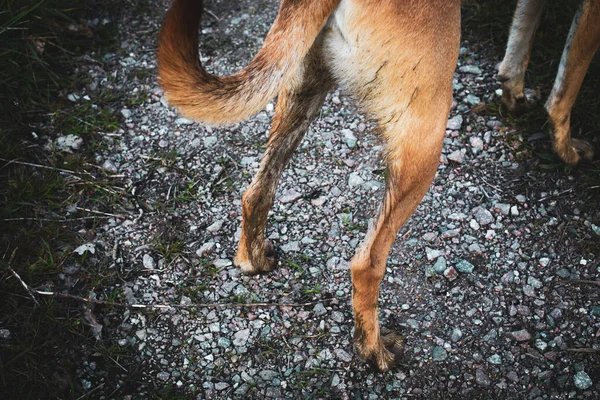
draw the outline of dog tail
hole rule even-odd
[[[198,28],[203,7],[202,0],[175,0],[167,16],[160,34],[157,56],[158,60],[158,75],[160,84],[166,93],[170,104],[179,108],[180,113],[189,118],[210,124],[234,123],[246,119],[262,110],[277,94],[282,85],[292,78],[330,15],[340,0],[283,0],[276,19],[265,40],[263,46],[247,67],[234,75],[226,76],[218,76],[210,74],[201,65],[198,52]]]

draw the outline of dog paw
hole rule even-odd
[[[530,89],[525,89],[524,93],[516,95],[507,87],[503,87],[502,97],[501,99],[503,108],[515,116],[519,116],[527,113],[538,105],[540,98],[539,94],[537,91]]]
[[[263,249],[257,249],[257,255],[250,257],[246,254],[242,255],[238,250],[238,254],[234,260],[234,264],[242,270],[242,272],[248,275],[252,275],[270,272],[276,268],[277,264],[277,252],[275,247],[270,240],[265,239]]]
[[[382,328],[380,334],[378,345],[371,349],[363,347],[365,346],[360,341],[355,340],[355,349],[359,357],[368,364],[375,370],[382,373],[393,369],[397,364],[404,349],[405,339],[390,329]]]
[[[590,143],[586,141],[581,139],[577,139],[573,138],[571,141],[571,145],[566,146],[563,149],[557,148],[557,152],[561,158],[564,162],[570,165],[575,165],[583,161],[591,161],[594,159],[595,151],[594,147]]]

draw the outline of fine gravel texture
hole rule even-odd
[[[160,392],[185,398],[381,398],[543,399],[600,398],[599,190],[580,178],[578,170],[544,170],[530,151],[533,141],[548,141],[544,134],[525,136],[488,105],[498,105],[497,59],[474,37],[463,38],[454,83],[454,100],[439,166],[433,185],[408,223],[402,228],[391,252],[379,299],[381,323],[406,336],[406,351],[396,371],[376,375],[353,354],[349,264],[383,195],[385,167],[380,156],[382,145],[371,122],[356,109],[353,100],[338,88],[332,92],[281,178],[266,232],[279,251],[278,269],[267,275],[245,277],[233,264],[241,219],[240,199],[256,170],[266,142],[274,103],[247,122],[228,127],[205,127],[181,117],[168,103],[156,81],[156,37],[169,2],[157,1],[145,15],[123,15],[120,53],[105,55],[109,69],[90,68],[91,84],[106,85],[135,69],[148,72],[131,81],[117,80],[141,105],[121,109],[122,125],[118,133],[104,137],[105,146],[97,155],[97,164],[115,176],[136,201],[134,208],[87,230],[81,253],[94,251],[99,268],[121,272],[123,283],[92,294],[99,299],[133,304],[160,305],[175,304],[189,307],[150,310],[96,307],[93,311],[102,328],[101,343],[121,349],[131,362],[121,373],[108,373],[91,358],[81,361],[78,379],[92,398],[148,398]],[[277,12],[278,2],[273,0],[207,1],[201,29],[201,58],[211,73],[230,74],[245,66],[258,49]],[[81,144],[72,138],[64,140],[74,153]],[[88,93],[73,93],[72,101],[82,101]],[[242,306],[232,303],[268,303]]]

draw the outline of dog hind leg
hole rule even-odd
[[[505,55],[503,60],[499,67],[498,79],[502,82],[502,103],[508,110],[516,114],[525,112],[532,108],[537,99],[527,97],[525,90],[524,79],[526,70],[530,59],[530,55],[534,36],[538,27],[545,0],[519,0],[515,12],[511,27]]]
[[[553,88],[545,106],[552,126],[554,148],[558,155],[568,164],[576,164],[582,159],[591,160],[594,155],[593,147],[585,140],[571,138],[570,119],[571,111],[590,63],[600,44],[600,2],[591,0],[584,0],[575,16],[569,33]]]
[[[460,1],[387,2],[362,0],[345,4],[335,16],[338,33],[332,34],[328,49],[334,54],[332,70],[338,80],[346,86],[359,101],[364,109],[377,121],[380,134],[385,144],[385,155],[387,163],[386,188],[382,205],[361,246],[351,261],[352,302],[355,321],[354,342],[356,353],[379,371],[386,371],[392,368],[402,349],[403,339],[393,332],[380,328],[378,317],[378,304],[379,288],[386,269],[386,261],[399,229],[412,214],[427,191],[437,170],[449,110],[452,100],[452,77],[458,55],[460,20]],[[372,7],[358,7],[365,3]]]
[[[247,274],[268,272],[274,269],[276,265],[275,251],[271,243],[264,237],[268,213],[273,203],[278,180],[287,163],[306,132],[312,119],[316,116],[332,84],[329,74],[323,63],[321,45],[317,42],[306,58],[298,79],[292,79],[289,87],[284,88],[278,97],[277,106],[265,152],[262,158],[258,172],[244,194],[242,200],[242,224],[240,241],[234,264]]]

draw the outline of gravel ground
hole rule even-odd
[[[407,340],[405,357],[396,371],[381,375],[372,372],[353,355],[349,263],[383,194],[380,143],[370,123],[359,114],[343,91],[333,91],[281,179],[266,235],[280,248],[279,268],[269,276],[245,277],[231,264],[239,235],[241,195],[256,171],[273,113],[273,104],[249,121],[232,127],[209,128],[187,121],[168,106],[154,78],[156,35],[169,2],[161,1],[147,15],[124,15],[121,53],[104,56],[111,68],[103,70],[90,65],[91,85],[124,85],[142,105],[121,110],[123,121],[119,134],[105,137],[105,150],[97,156],[97,164],[120,177],[121,185],[136,198],[135,208],[85,232],[95,249],[99,267],[119,272],[126,278],[120,285],[95,294],[101,300],[114,293],[118,301],[141,304],[297,303],[293,306],[205,307],[144,311],[96,308],[104,345],[118,347],[132,356],[138,368],[115,375],[96,364],[92,355],[79,366],[79,378],[92,397],[145,398],[160,391],[198,398],[457,398],[537,399],[600,398],[600,303],[598,285],[582,282],[599,279],[600,208],[598,190],[580,178],[577,168],[568,173],[542,169],[529,149],[548,138],[540,133],[524,136],[484,105],[497,103],[496,62],[476,39],[463,40],[454,86],[454,100],[439,168],[434,184],[394,244],[380,295],[380,313],[383,324],[401,330]],[[212,1],[203,22],[202,58],[210,70],[225,75],[244,66],[259,47],[277,11],[276,0]],[[118,79],[136,69],[148,73],[135,80]],[[94,95],[92,88],[88,93],[75,93],[74,102]]]

